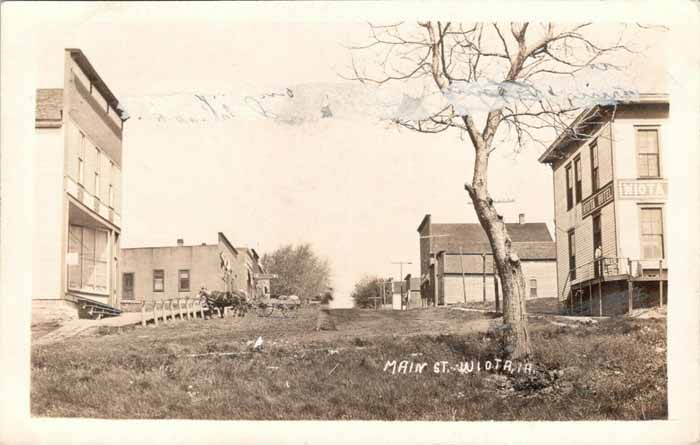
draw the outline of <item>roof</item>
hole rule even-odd
[[[431,235],[446,235],[448,236],[431,238],[431,253],[442,251],[456,253],[461,251],[465,253],[491,253],[491,247],[485,231],[479,223],[454,223],[450,224],[431,224]],[[507,223],[506,228],[513,243],[544,243],[553,241],[549,231],[545,223]]]
[[[565,130],[561,132],[555,140],[537,160],[541,163],[547,163],[552,162],[559,158],[558,152],[565,148],[573,139],[571,135],[581,131],[582,128],[597,123],[590,120],[602,109],[612,109],[613,105],[605,106],[598,105],[583,110],[572,122]],[[639,95],[638,100],[622,102],[619,105],[646,104],[669,104],[669,95],[664,93],[648,93]]]
[[[110,106],[114,109],[122,121],[126,121],[129,117],[128,114],[121,105],[119,101],[99,75],[83,52],[79,49],[75,48],[67,48],[66,50],[71,56],[71,57],[81,69],[85,75],[98,90],[102,95]]]
[[[46,128],[56,128],[62,126],[63,110],[63,89],[37,89],[36,94],[35,123],[37,127]]]

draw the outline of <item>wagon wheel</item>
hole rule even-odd
[[[294,304],[292,305],[284,305],[284,309],[283,314],[284,317],[296,317],[298,312],[298,305]]]
[[[274,309],[272,306],[264,303],[259,303],[256,307],[256,315],[259,317],[269,317],[272,313]]]

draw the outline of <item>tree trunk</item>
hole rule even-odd
[[[520,260],[516,252],[512,250],[512,244],[502,217],[498,214],[486,189],[486,183],[482,176],[475,174],[475,180],[473,184],[464,186],[469,193],[481,225],[484,229],[489,239],[499,277],[501,282],[504,326],[502,330],[506,356],[511,359],[522,359],[530,354],[530,348],[525,305],[525,283]],[[483,166],[485,171],[485,162]]]

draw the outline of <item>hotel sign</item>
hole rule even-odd
[[[609,182],[597,191],[596,194],[590,196],[582,202],[582,217],[584,218],[614,200],[614,192],[613,183]]]
[[[665,180],[649,180],[627,179],[618,179],[616,186],[618,199],[637,200],[666,200],[668,191],[668,182]]]

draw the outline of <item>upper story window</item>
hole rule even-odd
[[[108,205],[110,208],[114,208],[114,191],[113,186],[115,170],[115,166],[113,162],[111,160],[109,164],[109,170],[110,168],[108,179],[109,177],[108,194]]]
[[[85,154],[86,138],[84,132],[79,132],[80,138],[79,144],[80,143],[78,155],[78,184],[84,185],[84,174]]]
[[[94,190],[95,196],[99,199],[101,194],[100,191],[100,176],[101,158],[101,154],[99,149],[95,146],[95,160],[94,183]]]
[[[637,159],[638,177],[643,178],[655,178],[660,177],[659,148],[658,129],[654,128],[637,129]]]
[[[575,202],[578,203],[582,200],[582,186],[581,161],[580,156],[575,158],[574,163],[575,188]]]
[[[591,174],[592,194],[598,191],[600,185],[599,180],[599,167],[598,150],[597,141],[594,141],[590,147],[591,170]]]
[[[567,206],[567,210],[570,210],[573,206],[573,188],[572,167],[570,163],[565,169],[566,173],[566,180]]]

